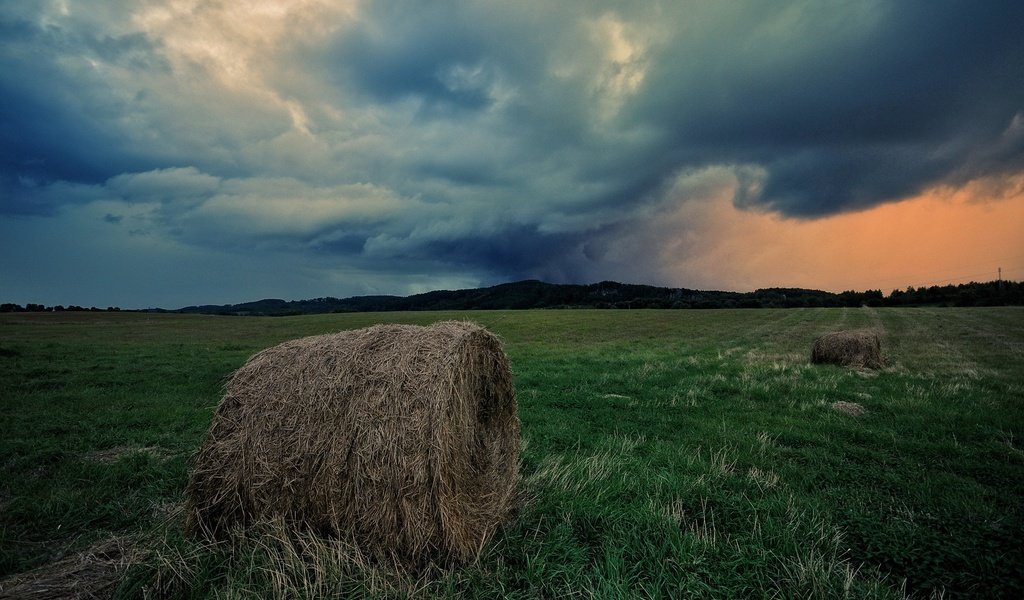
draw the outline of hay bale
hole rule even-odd
[[[881,350],[880,339],[875,331],[865,330],[849,330],[825,334],[817,338],[814,343],[811,356],[811,363],[829,363],[849,367],[877,369],[884,366]]]
[[[509,365],[497,337],[473,323],[449,321],[428,326],[384,325],[289,341],[256,354],[232,376],[197,458],[186,492],[186,530],[219,539],[229,528],[277,519],[294,526],[353,541],[367,554],[414,564],[472,560],[511,509],[518,477],[519,423]]]

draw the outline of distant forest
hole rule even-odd
[[[176,310],[152,308],[145,311],[229,315],[277,316],[347,312],[396,311],[525,309],[535,308],[674,309],[767,308],[890,306],[981,306],[1024,305],[1024,282],[996,281],[892,290],[887,296],[880,290],[829,292],[796,288],[770,288],[749,292],[706,291],[627,284],[608,281],[587,285],[553,284],[532,280],[475,289],[435,291],[409,296],[361,296],[346,298],[326,297],[292,301],[268,299],[238,304],[190,306]],[[121,311],[118,307],[45,306],[40,304],[19,305],[7,303],[0,305],[0,312]]]

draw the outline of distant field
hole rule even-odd
[[[0,322],[0,579],[53,562],[108,538],[129,535],[155,551],[123,583],[118,593],[253,597],[330,592],[384,596],[543,597],[930,597],[1024,598],[1024,307],[668,311],[551,310],[454,313],[367,313],[271,318],[111,313],[2,314]],[[190,454],[199,446],[226,377],[256,351],[285,339],[383,322],[426,323],[452,318],[476,320],[502,337],[514,370],[524,441],[521,484],[527,503],[473,566],[416,576],[367,567],[320,547],[317,565],[292,561],[284,572],[264,568],[302,542],[271,537],[237,548],[201,548],[182,538],[179,512]],[[807,364],[815,335],[849,326],[879,328],[890,367],[876,374]],[[858,402],[867,412],[857,418],[830,409],[832,401]]]

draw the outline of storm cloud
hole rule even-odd
[[[898,202],[935,187],[955,188],[1016,177],[1024,167],[1024,6],[1019,2],[714,2],[402,2],[146,1],[90,3],[58,0],[0,6],[0,219],[6,283],[17,297],[50,288],[21,263],[54,261],[25,240],[26,231],[59,239],[66,256],[106,235],[118,240],[117,251],[149,256],[173,272],[176,257],[211,255],[238,272],[265,272],[259,284],[204,272],[201,261],[177,274],[175,279],[207,278],[206,293],[134,292],[129,277],[118,291],[130,304],[241,301],[249,294],[291,297],[379,292],[404,293],[448,285],[475,285],[531,277],[564,283],[612,278],[685,286],[665,265],[695,252],[702,207],[724,199],[743,210],[807,221]]]

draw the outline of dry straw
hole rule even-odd
[[[96,544],[81,552],[29,572],[0,581],[0,599],[47,600],[89,599],[111,597],[128,569],[145,557],[145,553],[129,538],[113,538]]]
[[[186,529],[216,540],[232,529],[278,518],[293,526],[353,542],[367,554],[413,564],[472,560],[506,517],[513,502],[518,478],[519,424],[509,365],[497,337],[472,323],[449,321],[427,326],[385,325],[289,341],[256,354],[232,376],[197,459],[186,492]]]
[[[811,358],[812,363],[829,363],[849,367],[878,369],[885,365],[882,357],[880,340],[878,334],[871,330],[863,329],[861,330],[849,330],[825,334],[816,339],[813,346]]]

